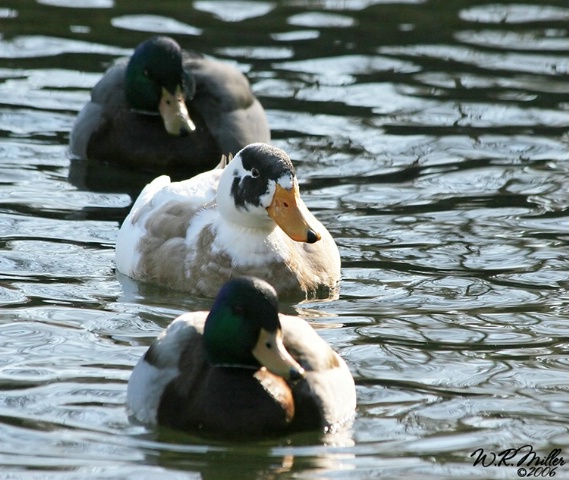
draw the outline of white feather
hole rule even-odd
[[[152,357],[153,365],[146,361],[145,356],[141,357],[134,369],[129,380],[127,390],[127,411],[129,415],[146,424],[153,425],[157,423],[157,413],[162,395],[166,387],[180,372],[179,367],[180,357],[184,347],[193,335],[200,334],[208,312],[193,312],[184,314],[176,318],[157,338],[153,345]]]

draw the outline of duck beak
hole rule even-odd
[[[164,123],[166,131],[171,135],[179,136],[188,134],[196,129],[195,125],[190,118],[188,112],[185,102],[183,92],[180,86],[177,86],[174,94],[170,93],[166,88],[162,87],[162,94],[159,106],[159,111]]]
[[[300,198],[298,186],[296,182],[291,189],[286,189],[277,184],[274,196],[271,204],[267,209],[270,216],[285,233],[292,239],[298,242],[314,243],[321,239],[321,235],[309,226],[302,209],[307,210]]]
[[[252,351],[253,355],[261,365],[265,367],[272,373],[285,379],[294,381],[299,380],[305,376],[305,370],[293,359],[284,346],[282,339],[282,331],[279,329],[274,332],[269,332],[265,329],[261,329],[257,343]]]

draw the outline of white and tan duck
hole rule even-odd
[[[217,168],[181,182],[171,182],[168,176],[160,176],[144,188],[121,227],[116,244],[116,264],[119,271],[136,280],[213,298],[225,281],[235,276],[250,275],[266,280],[274,286],[280,296],[312,298],[326,298],[336,295],[340,278],[340,258],[337,246],[329,232],[309,211],[300,197],[298,183],[292,161],[282,149],[258,142],[244,148],[223,168]]]

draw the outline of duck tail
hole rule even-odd
[[[227,165],[233,158],[233,154],[232,153],[228,153],[230,154],[226,156],[224,153],[221,157],[221,159],[217,166],[216,165],[215,169],[224,169]]]

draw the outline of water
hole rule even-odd
[[[115,0],[2,0],[0,14],[0,478],[58,479],[434,478],[517,478],[518,467],[473,465],[477,448],[495,452],[528,444],[543,458],[558,447],[569,462],[567,324],[569,273],[568,32],[569,8],[564,1],[376,1],[370,0],[271,2],[260,1],[134,2]],[[143,178],[112,176],[112,171],[87,172],[67,155],[68,136],[75,117],[104,68],[150,34],[173,34],[183,45],[232,62],[247,73],[268,114],[275,144],[288,152],[296,164],[304,200],[335,236],[344,262],[340,299],[281,306],[308,318],[347,361],[357,382],[358,410],[352,430],[335,435],[304,434],[276,440],[239,444],[209,441],[170,431],[154,431],[129,423],[124,410],[126,383],[133,365],[159,332],[181,311],[208,308],[211,301],[137,284],[116,276],[113,261],[114,237]],[[557,466],[556,478],[569,477],[569,464]]]

